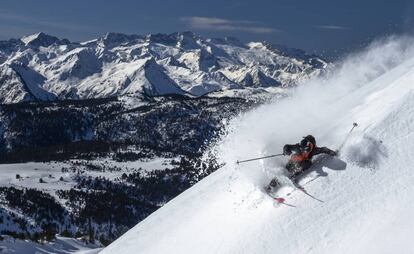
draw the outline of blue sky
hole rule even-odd
[[[2,0],[0,4],[0,39],[16,38],[28,34],[41,31],[74,41],[86,40],[98,37],[107,32],[119,32],[131,34],[162,33],[190,30],[209,37],[235,36],[245,41],[264,40],[271,42],[304,49],[308,51],[328,56],[337,55],[360,47],[378,36],[411,32],[414,21],[414,0],[287,0],[220,0],[201,1],[193,0],[150,0],[144,1],[120,0],[116,1],[92,0],[53,1],[49,0]]]

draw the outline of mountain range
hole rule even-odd
[[[215,92],[221,93],[232,90],[251,90],[269,92],[273,88],[293,86],[313,76],[323,73],[329,64],[324,60],[300,50],[262,42],[243,43],[234,38],[208,39],[191,32],[167,34],[131,35],[116,33],[108,33],[98,39],[82,42],[72,42],[42,33],[38,33],[20,38],[0,42],[0,103],[8,104],[29,101],[50,101],[66,99],[80,99],[103,98],[126,95],[133,96],[139,95],[154,96],[176,94],[196,97]]]

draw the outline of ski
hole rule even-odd
[[[300,191],[311,198],[319,202],[323,203],[324,201],[318,198],[311,194],[306,190],[304,186],[314,181],[320,177],[318,174],[316,177],[313,177],[302,184],[300,184],[292,180],[292,185],[279,186],[277,190],[273,191],[266,189],[266,192],[272,199],[277,205],[277,207],[281,205],[285,205],[291,207],[296,207],[296,206],[290,203],[288,203],[286,197],[288,197],[292,195],[295,191]],[[280,191],[282,187],[292,188],[292,190],[290,190],[282,194],[276,195],[276,197],[273,195]]]
[[[277,197],[272,199],[274,199],[274,201],[278,204],[282,204],[287,206],[296,208],[296,206],[291,204],[287,203],[285,199],[281,197]]]
[[[292,204],[286,202],[286,199],[282,197],[275,197],[270,193],[266,191],[267,194],[271,197],[274,202],[275,202],[276,206],[277,207],[281,205],[283,205],[291,207],[296,208],[296,206]]]
[[[323,201],[320,199],[319,199],[306,191],[306,189],[302,186],[298,184],[295,184],[296,189],[294,190],[299,190],[305,194],[306,195],[314,199],[315,200],[320,202],[322,203],[325,201]]]

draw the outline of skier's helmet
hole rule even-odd
[[[301,150],[304,152],[309,152],[316,146],[316,142],[315,138],[311,135],[307,135],[309,136],[304,137],[300,143]]]
[[[315,146],[316,146],[316,141],[315,137],[311,135],[307,135],[306,137],[302,137],[305,139],[310,142]]]

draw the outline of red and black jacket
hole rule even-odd
[[[314,155],[317,155],[322,153],[332,155],[336,155],[336,152],[326,147],[318,147],[312,143],[310,143],[310,147],[305,152],[302,146],[298,143],[299,144],[289,145],[291,144],[286,144],[283,149],[283,153],[286,155],[291,155],[290,161],[299,163],[307,160],[311,160]]]

